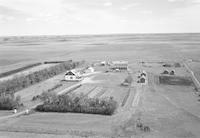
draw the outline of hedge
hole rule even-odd
[[[15,99],[14,95],[1,95],[0,98],[0,110],[12,110],[12,109],[20,107],[21,103],[20,104],[21,100],[21,97],[19,96],[18,95]]]
[[[40,105],[36,107],[36,111],[45,112],[64,112],[83,113],[95,114],[108,115],[112,115],[115,111],[117,107],[117,102],[111,98],[104,99],[92,98],[85,97],[83,100],[82,97],[78,96],[74,97],[67,95],[63,95],[55,96],[57,95],[52,95],[48,97],[45,100],[44,104]]]

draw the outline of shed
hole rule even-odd
[[[164,70],[162,74],[169,74],[169,71],[168,70]]]
[[[170,73],[170,75],[175,75],[175,71],[173,69]]]
[[[145,83],[146,79],[145,77],[141,77],[140,79],[140,83]]]

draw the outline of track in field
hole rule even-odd
[[[131,89],[130,87],[128,90],[128,91],[123,99],[122,103],[121,104],[122,107],[125,105],[130,95]]]

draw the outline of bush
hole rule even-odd
[[[67,112],[82,113],[97,114],[108,115],[112,115],[117,107],[117,102],[112,99],[114,98],[101,99],[93,98],[89,98],[87,97],[83,98],[80,96],[72,97],[68,95],[58,95],[60,96],[52,95],[48,95],[48,97],[44,104],[42,105],[37,106],[36,109],[37,111],[46,112]]]
[[[18,96],[16,98],[12,95],[4,95],[0,96],[0,110],[11,110],[15,108],[19,108],[21,104],[20,101],[21,103],[21,98],[22,97]]]

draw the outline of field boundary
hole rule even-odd
[[[183,63],[185,67],[190,73],[195,86],[197,89],[197,91],[200,91],[200,83],[194,74],[194,73],[190,68],[184,61]]]
[[[39,62],[39,63],[30,64],[26,66],[15,69],[5,72],[4,72],[0,74],[0,78],[6,77],[20,72],[25,70],[38,66],[43,64]]]

